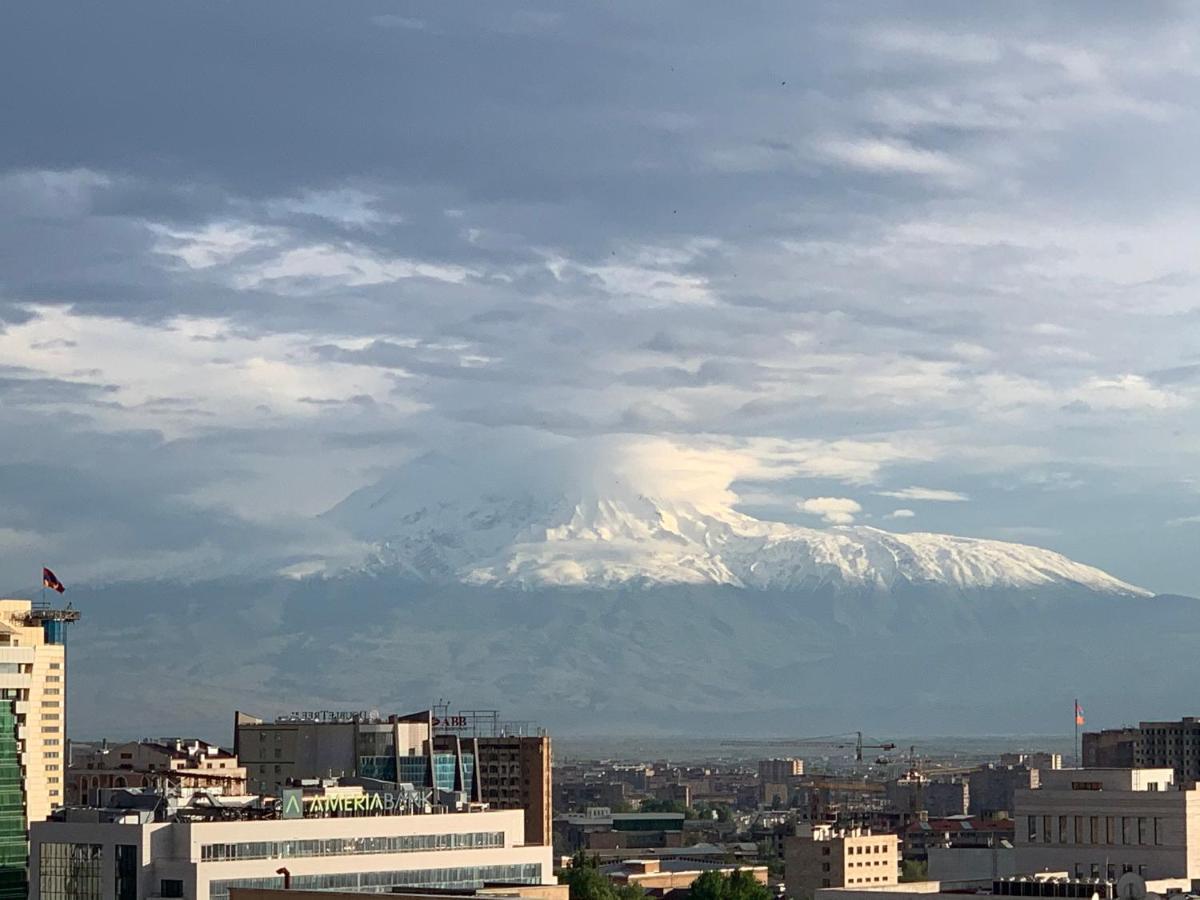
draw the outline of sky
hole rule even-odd
[[[660,3],[157,2],[6,4],[0,13],[0,590],[29,590],[47,563],[68,583],[201,576],[297,554],[355,549],[315,516],[423,452],[451,450],[486,470],[494,448],[577,447],[583,460],[623,452],[667,492],[702,475],[753,515],[821,527],[856,525],[1015,540],[1052,548],[1155,591],[1200,594],[1194,555],[1200,532],[1200,222],[1198,9],[1193,3]]]

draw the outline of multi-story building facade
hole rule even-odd
[[[47,818],[53,808],[63,803],[66,706],[66,683],[65,624],[77,617],[77,613],[36,608],[29,600],[0,599],[0,900],[25,897],[28,850],[27,836],[29,825]]]
[[[65,791],[67,805],[89,805],[97,803],[100,791],[108,789],[147,787],[155,789],[171,789],[177,792],[199,790],[222,795],[237,796],[246,794],[246,769],[239,764],[236,756],[216,745],[197,739],[161,738],[119,743],[72,744]]]
[[[1016,844],[1018,872],[1064,871],[1073,877],[1114,879],[1129,871],[1150,879],[1200,877],[1200,790],[1178,788],[1172,769],[1084,769],[1044,770],[1038,789],[1016,791]]]
[[[1200,781],[1200,717],[1185,717],[1177,721],[1143,721],[1136,727],[1125,727],[1085,733],[1082,737],[1082,763],[1086,767],[1170,768],[1174,770],[1176,783],[1182,785],[1191,781]]]
[[[549,736],[463,735],[436,732],[432,710],[407,715],[382,717],[368,713],[327,714],[321,717],[293,715],[270,722],[239,712],[235,714],[235,754],[246,768],[249,791],[277,795],[290,782],[299,779],[357,777],[463,794],[467,801],[484,802],[497,809],[520,809],[526,812],[526,837],[531,843],[550,844],[552,831],[552,750]]]
[[[237,821],[148,821],[125,810],[65,809],[58,819],[35,824],[31,831],[30,900],[182,898],[189,900],[227,900],[233,887],[292,888],[299,890],[336,889],[377,893],[403,887],[474,889],[488,883],[555,884],[550,847],[526,844],[521,811],[491,811],[429,815],[374,815],[355,813],[339,817],[254,819]]]
[[[899,871],[899,838],[893,834],[874,834],[865,829],[837,829],[831,826],[813,826],[811,835],[799,835],[787,838],[784,847],[786,892],[794,900],[812,900],[817,889],[844,887],[879,887],[898,884]]]
[[[543,735],[529,736],[485,736],[469,739],[476,755],[480,799],[494,809],[523,809],[525,813],[525,835],[531,843],[550,844],[552,840],[552,758],[550,737]]]

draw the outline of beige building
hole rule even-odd
[[[1039,788],[1015,792],[1017,871],[1022,872],[1063,871],[1076,878],[1117,878],[1125,872],[1135,872],[1147,879],[1200,878],[1200,791],[1193,786],[1183,791],[1175,784],[1173,769],[1084,769],[1042,771]]]
[[[0,689],[3,693],[5,710],[14,717],[21,764],[24,771],[25,816],[28,823],[45,819],[52,808],[63,803],[63,793],[66,704],[65,646],[60,639],[56,642],[29,600],[0,599]]]
[[[386,893],[402,887],[474,890],[495,883],[522,885],[555,884],[550,847],[526,845],[521,811],[378,815],[355,813],[333,817],[306,804],[302,818],[247,818],[239,820],[147,820],[127,810],[66,809],[53,820],[35,824],[31,830],[30,899],[78,896],[106,900],[147,900],[151,898],[186,898],[190,900],[227,900],[234,887]]]
[[[670,891],[689,889],[694,881],[707,871],[715,871],[727,876],[736,871],[747,871],[759,884],[768,885],[768,868],[764,866],[752,866],[697,861],[693,859],[631,859],[600,866],[600,872],[617,885],[635,885],[655,894],[664,894]]]
[[[897,884],[899,871],[899,840],[897,835],[872,833],[864,829],[836,829],[830,826],[813,826],[811,836],[801,835],[787,838],[784,843],[786,895],[795,900],[811,900],[819,888],[858,887],[878,887]]]
[[[53,610],[32,604],[30,600],[0,599],[0,900],[25,897],[28,853],[27,833],[30,824],[43,820],[63,802],[66,699],[65,625],[79,617],[74,610]]]
[[[73,744],[66,779],[66,804],[71,805],[93,805],[99,802],[99,790],[144,787],[172,792],[179,797],[196,791],[229,796],[246,795],[246,769],[238,764],[237,756],[218,746],[199,739],[161,738],[112,744]]]

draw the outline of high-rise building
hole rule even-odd
[[[75,610],[52,610],[22,599],[4,599],[0,601],[0,900],[25,897],[29,825],[46,819],[52,808],[63,803],[66,705],[65,625],[79,617]]]
[[[534,844],[550,844],[552,840],[552,762],[550,737],[544,735],[529,736],[485,736],[469,739],[474,745],[481,799],[495,809],[523,809],[525,813],[525,835],[528,842]]]
[[[488,803],[492,809],[520,809],[525,811],[525,839],[532,844],[550,844],[552,837],[552,753],[548,735],[512,736],[503,734],[468,736],[437,730],[432,710],[402,716],[352,712],[301,713],[281,717],[270,723],[238,711],[235,715],[235,755],[246,769],[248,791],[276,795],[292,780],[335,777],[363,778],[463,794],[467,801]]]

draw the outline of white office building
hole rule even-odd
[[[1200,789],[1181,789],[1175,783],[1173,769],[1084,769],[1042,770],[1039,788],[1015,791],[1015,842],[1017,871],[1025,873],[1059,871],[1077,878],[1115,879],[1130,871],[1149,879],[1200,878]]]
[[[555,884],[550,846],[525,846],[522,810],[406,815],[353,814],[342,817],[251,819],[236,821],[143,821],[147,816],[81,808],[64,820],[36,823],[31,832],[30,897],[36,900],[141,900],[145,898],[186,898],[190,900],[227,900],[231,887],[387,892],[397,887],[478,889],[486,883]]]

